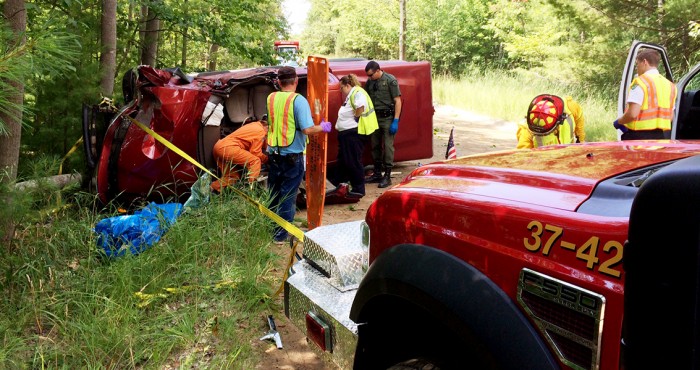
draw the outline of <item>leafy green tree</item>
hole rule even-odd
[[[427,1],[415,1],[409,2],[408,16],[408,34],[410,59],[419,60],[430,60],[436,73],[458,75],[476,64],[482,68],[502,66],[506,61],[499,55],[501,42],[494,30],[489,28],[488,20],[494,18],[494,9],[489,2],[478,0],[441,0],[436,3]]]
[[[206,1],[200,0],[174,0],[150,5],[161,21],[159,41],[159,54],[157,66],[170,67],[178,65],[182,58],[182,39],[187,37],[187,63],[192,71],[205,71],[215,55],[211,55],[212,45],[217,45],[216,64],[225,65],[227,69],[248,66],[273,63],[273,44],[275,39],[284,32],[284,22],[279,2],[274,0],[241,0],[233,4],[229,1],[219,0]]]
[[[399,10],[397,1],[389,0],[360,0],[352,2],[329,2],[318,0],[312,0],[310,13],[307,18],[307,27],[302,36],[304,49],[315,54],[349,57],[364,57],[370,59],[398,59]]]
[[[46,23],[40,26],[31,27],[28,33],[11,31],[4,23],[0,29],[0,44],[4,45],[0,59],[0,124],[0,146],[3,152],[1,169],[9,176],[9,181],[13,181],[17,173],[22,123],[28,122],[35,117],[36,87],[38,83],[51,79],[63,73],[74,70],[73,63],[76,59],[79,46],[72,35],[59,31],[50,23]],[[25,37],[27,42],[17,42]]]

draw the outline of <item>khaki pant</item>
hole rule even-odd
[[[393,116],[387,118],[379,118],[378,120],[379,128],[371,134],[372,156],[375,164],[381,163],[385,171],[390,171],[393,166],[394,156],[394,139],[395,135],[391,135],[388,131],[393,120]]]

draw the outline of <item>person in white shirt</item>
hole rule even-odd
[[[671,123],[673,119],[675,102],[677,91],[676,85],[660,74],[657,68],[661,58],[657,51],[650,49],[644,49],[636,56],[636,64],[638,75],[631,83],[627,101],[627,107],[623,115],[613,122],[613,126],[622,132],[621,140],[635,140],[670,139]]]
[[[339,145],[337,158],[338,166],[330,181],[337,187],[341,183],[349,180],[351,187],[350,196],[364,197],[365,191],[365,179],[362,159],[365,137],[375,131],[378,127],[377,119],[372,102],[365,90],[361,88],[356,75],[351,74],[340,78],[340,87],[345,99],[338,112],[338,117],[335,127],[338,132],[338,141]]]

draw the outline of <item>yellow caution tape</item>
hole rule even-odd
[[[197,289],[210,290],[217,291],[223,288],[228,288],[232,289],[237,286],[238,282],[227,280],[223,280],[214,284],[208,285],[190,285],[179,287],[171,287],[163,288],[161,293],[145,293],[141,291],[134,293],[134,294],[141,302],[137,304],[137,307],[141,308],[145,307],[158,300],[167,298],[173,295],[184,293]]]
[[[233,186],[231,189],[250,203],[256,206],[260,211],[279,225],[296,238],[292,246],[287,265],[285,269],[281,285],[275,293],[275,296],[281,293],[284,287],[284,283],[287,279],[289,270],[294,262],[297,247],[299,242],[304,240],[304,234],[301,230],[243,192]],[[214,178],[219,180],[221,179],[193,158],[173,144],[140,122],[130,117],[126,116],[129,120],[147,133],[152,136],[162,144],[207,173]],[[143,301],[137,306],[144,307],[156,300],[167,297],[166,293],[148,294],[142,292],[138,292],[134,294]],[[167,293],[172,294],[182,292],[185,287],[179,288],[164,288]],[[192,289],[190,286],[185,288]],[[216,283],[218,285],[223,283]]]
[[[63,164],[67,158],[68,157],[77,150],[79,146],[83,141],[83,137],[81,136],[76,142],[70,150],[65,154],[60,163],[58,174],[59,175],[63,174],[62,173],[62,168]]]
[[[284,276],[283,274],[282,282],[280,286],[273,296],[275,296],[279,295],[283,290],[284,288],[284,284],[289,275],[289,271],[294,262],[296,251],[298,245],[298,241],[294,241],[291,250],[286,267],[284,271]]]
[[[304,233],[298,228],[275,213],[243,192],[235,188],[231,188],[234,192],[242,197],[255,206],[264,214],[275,222],[300,241],[303,241],[304,237]],[[207,173],[216,179],[220,180],[221,179],[193,158],[173,144],[146,126],[140,122],[128,116],[124,116],[147,133],[152,136],[162,144]]]

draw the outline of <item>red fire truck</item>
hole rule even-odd
[[[299,41],[283,40],[276,40],[274,43],[274,47],[278,62],[281,65],[292,65],[297,66],[298,64],[297,60],[299,56]]]
[[[276,40],[274,43],[274,47],[276,52],[278,53],[293,52],[298,52],[299,50],[299,41],[280,40]]]
[[[292,266],[285,288],[285,313],[307,336],[315,349],[342,368],[371,369],[401,368],[482,369],[687,369],[700,367],[700,120],[700,64],[679,82],[672,140],[575,144],[470,156],[420,167],[374,202],[368,210],[364,220],[315,228],[305,235],[303,258]],[[630,53],[622,80],[620,106],[624,106],[625,93],[634,69],[634,58],[642,46],[664,52],[662,71],[672,79],[663,47],[635,42]]]

